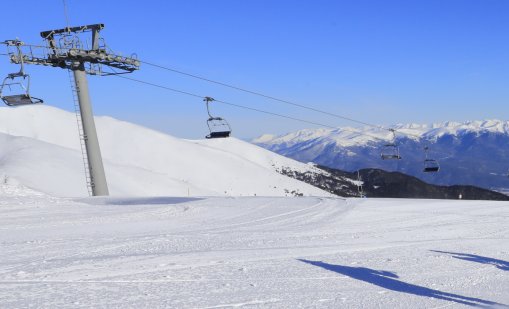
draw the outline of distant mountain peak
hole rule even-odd
[[[266,134],[252,140],[253,143],[269,145],[281,143],[293,144],[313,140],[326,140],[333,141],[342,146],[361,145],[382,140],[392,140],[392,134],[383,128],[378,128],[365,126],[363,127],[340,127],[333,129],[326,128],[308,129],[304,129],[280,135]],[[417,139],[421,138],[431,140],[438,138],[446,134],[458,136],[469,132],[484,133],[489,132],[494,133],[509,134],[509,121],[494,119],[488,119],[486,120],[479,120],[459,122],[453,121],[448,121],[430,124],[423,124],[413,123],[405,124],[399,123],[385,128],[395,128],[397,132],[397,138],[406,137],[413,139]]]
[[[263,147],[278,153],[303,162],[312,162],[329,167],[349,171],[365,168],[376,168],[404,172],[432,183],[444,185],[461,184],[469,184],[497,190],[509,190],[509,180],[506,175],[509,167],[509,121],[493,119],[460,122],[452,121],[429,124],[397,124],[387,127],[396,129],[396,142],[403,158],[397,162],[389,162],[380,159],[380,154],[385,144],[393,139],[392,133],[384,128],[364,126],[355,128],[349,127],[340,127],[333,129],[307,129],[269,138],[265,137],[262,142],[252,141]],[[424,147],[430,147],[429,155],[440,162],[442,168],[437,175],[427,175],[422,172],[423,161],[425,156]]]

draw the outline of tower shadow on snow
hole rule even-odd
[[[477,298],[469,297],[451,293],[444,292],[412,284],[397,280],[398,276],[394,272],[376,270],[363,267],[352,267],[325,263],[321,261],[314,261],[302,259],[297,259],[300,261],[309,264],[350,277],[350,278],[362,281],[393,291],[438,299],[453,302],[470,306],[489,308],[497,305],[507,309],[507,306],[502,304]]]
[[[484,264],[494,265],[497,268],[505,271],[509,271],[509,262],[507,261],[491,258],[472,254],[460,253],[443,251],[435,250],[429,250],[433,252],[434,252],[447,254],[452,255],[453,258]]]
[[[205,198],[187,197],[163,197],[165,196],[157,197],[126,197],[124,198],[120,197],[102,196],[97,197],[90,197],[75,199],[75,201],[93,205],[113,205],[117,206],[140,205],[172,205],[190,202],[195,201],[202,200]]]

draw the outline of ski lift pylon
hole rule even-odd
[[[228,122],[223,118],[219,117],[215,117],[211,115],[210,110],[209,103],[214,101],[214,99],[210,97],[206,97],[202,100],[206,103],[207,112],[209,116],[207,123],[208,128],[210,133],[206,137],[207,139],[218,138],[226,138],[230,136],[231,132],[231,128]]]
[[[0,98],[6,105],[11,106],[30,105],[32,104],[43,103],[42,99],[37,98],[30,96],[30,76],[24,72],[24,63],[23,61],[24,57],[21,48],[22,42],[17,40],[9,40],[4,42],[9,46],[15,46],[17,51],[17,56],[10,55],[17,58],[20,65],[20,71],[15,73],[9,73],[0,86]]]
[[[399,148],[395,142],[396,138],[395,130],[394,129],[390,129],[388,130],[392,132],[393,137],[391,142],[386,144],[382,147],[381,155],[381,159],[384,160],[398,160],[402,159],[400,155]]]
[[[358,196],[361,198],[366,198],[366,195],[363,188],[363,181],[361,176],[360,175],[360,170],[357,170],[357,182]]]

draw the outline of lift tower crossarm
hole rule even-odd
[[[94,24],[85,26],[73,27],[69,27],[61,29],[40,32],[41,37],[47,41],[49,51],[46,59],[36,59],[42,64],[69,69],[72,69],[81,63],[89,63],[90,65],[84,68],[88,74],[95,75],[108,75],[124,73],[130,73],[139,69],[140,63],[134,56],[126,57],[109,52],[106,46],[100,37],[100,31],[104,28],[104,24]],[[91,40],[92,44],[91,49],[84,49],[80,40],[76,40],[79,34],[85,33],[90,31],[92,35]],[[104,73],[101,68],[105,65],[121,70],[121,72],[115,73]]]
[[[90,25],[81,26],[73,27],[68,27],[60,29],[54,30],[44,31],[39,34],[45,39],[50,38],[48,37],[53,36],[56,34],[71,33],[84,32],[88,30],[95,31],[99,31],[105,28],[104,24],[94,24]]]

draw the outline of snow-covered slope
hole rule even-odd
[[[234,138],[218,140],[183,140],[139,126],[107,117],[97,117],[96,124],[108,182],[111,194],[140,196],[145,195],[224,195],[228,196],[257,195],[283,196],[298,193],[306,195],[329,195],[323,191],[304,183],[279,174],[276,169],[287,168],[298,171],[307,171],[316,170],[313,166],[301,163],[278,155],[259,147]],[[0,174],[9,181],[13,179],[38,190],[60,196],[81,196],[86,195],[85,179],[75,115],[71,113],[48,106],[28,106],[15,108],[0,108]]]
[[[52,197],[17,186],[0,185],[0,308],[299,308],[506,308],[509,303],[509,207],[507,202],[371,199],[243,197],[183,198],[88,198],[73,200]]]
[[[461,184],[470,184],[492,189],[502,190],[509,188],[509,183],[506,176],[509,168],[509,121],[493,120],[462,122],[447,122],[428,125],[411,124],[390,126],[397,130],[396,142],[399,146],[403,160],[398,162],[382,161],[380,155],[383,145],[392,140],[392,133],[387,130],[372,127],[302,130],[279,136],[264,135],[252,142],[272,151],[303,162],[312,162],[343,170],[352,171],[363,168],[379,168],[387,170],[397,170],[423,179],[428,182],[444,185]],[[430,147],[429,157],[439,160],[442,168],[438,175],[427,175],[422,173],[422,168],[425,146]]]

